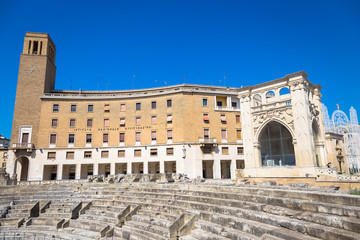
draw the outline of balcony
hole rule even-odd
[[[291,99],[286,99],[281,101],[269,103],[257,106],[252,107],[252,112],[256,112],[267,111],[275,109],[287,107],[291,107]]]
[[[216,138],[209,138],[199,137],[199,141],[200,147],[211,146],[211,147],[215,147],[217,145]]]
[[[215,111],[234,111],[239,112],[240,110],[240,108],[239,107],[235,107],[219,106],[215,106]]]
[[[14,152],[16,152],[18,150],[25,150],[26,148],[27,152],[31,152],[32,152],[32,151],[35,147],[33,143],[13,143],[12,147]]]

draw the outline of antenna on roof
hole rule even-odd
[[[135,80],[135,74],[133,74],[132,77],[132,87],[134,90]]]
[[[168,82],[164,81],[165,86],[168,84],[166,83]]]
[[[157,80],[153,81],[155,82],[155,87],[157,87]]]
[[[226,72],[224,72],[224,85],[225,87],[226,74]]]

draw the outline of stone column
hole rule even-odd
[[[81,179],[81,164],[76,164],[75,175],[75,179]]]
[[[165,163],[163,160],[159,162],[160,166],[160,170],[159,168],[160,172],[161,173],[165,173]]]
[[[132,162],[128,162],[127,165],[127,174],[132,174]]]
[[[93,175],[98,175],[99,173],[99,164],[98,163],[94,163],[93,168]]]
[[[147,161],[146,160],[143,164],[143,174],[149,174],[149,172],[148,165],[149,165]]]
[[[62,180],[63,169],[63,165],[62,164],[58,164],[57,167],[57,180]]]
[[[111,162],[113,163],[110,163],[110,175],[115,175],[116,169],[115,162]]]
[[[221,179],[222,175],[221,177],[221,163],[220,159],[216,158],[218,159],[214,159],[213,166],[213,178],[216,179]]]
[[[296,165],[302,167],[311,167],[315,166],[316,161],[315,156],[315,147],[312,132],[312,127],[310,110],[309,97],[309,92],[310,88],[308,80],[306,78],[307,74],[303,72],[299,72],[294,74],[288,75],[291,95],[291,100],[294,122],[294,128],[296,141],[301,144],[297,144],[294,146],[296,161]]]

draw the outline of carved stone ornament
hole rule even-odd
[[[299,79],[299,80],[290,81],[289,84],[290,87],[292,91],[297,90],[304,89],[302,88],[307,88],[309,84],[308,81],[307,81],[303,79]]]
[[[287,108],[283,109],[279,109],[273,110],[256,115],[253,115],[252,119],[253,121],[254,132],[256,132],[261,125],[266,121],[270,119],[270,120],[275,119],[280,119],[293,129],[294,129],[294,125],[292,109],[290,108]]]
[[[314,105],[316,104],[311,103],[309,106],[309,108],[311,116],[311,120],[312,122],[315,118],[316,122],[319,122],[319,111],[317,106]]]

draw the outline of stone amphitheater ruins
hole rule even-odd
[[[0,239],[34,240],[67,239],[78,240],[99,239],[154,240],[177,239],[186,240],[259,239],[263,240],[298,239],[360,240],[360,197],[349,193],[359,194],[360,182],[359,168],[360,156],[356,150],[349,156],[343,134],[359,140],[360,132],[355,110],[351,111],[352,121],[348,121],[350,132],[334,131],[336,125],[327,124],[325,129],[321,96],[321,86],[310,83],[305,72],[289,74],[282,78],[257,85],[238,88],[185,84],[148,89],[112,91],[55,90],[55,45],[48,34],[27,32],[20,63],[11,142],[5,169],[0,169]]]

